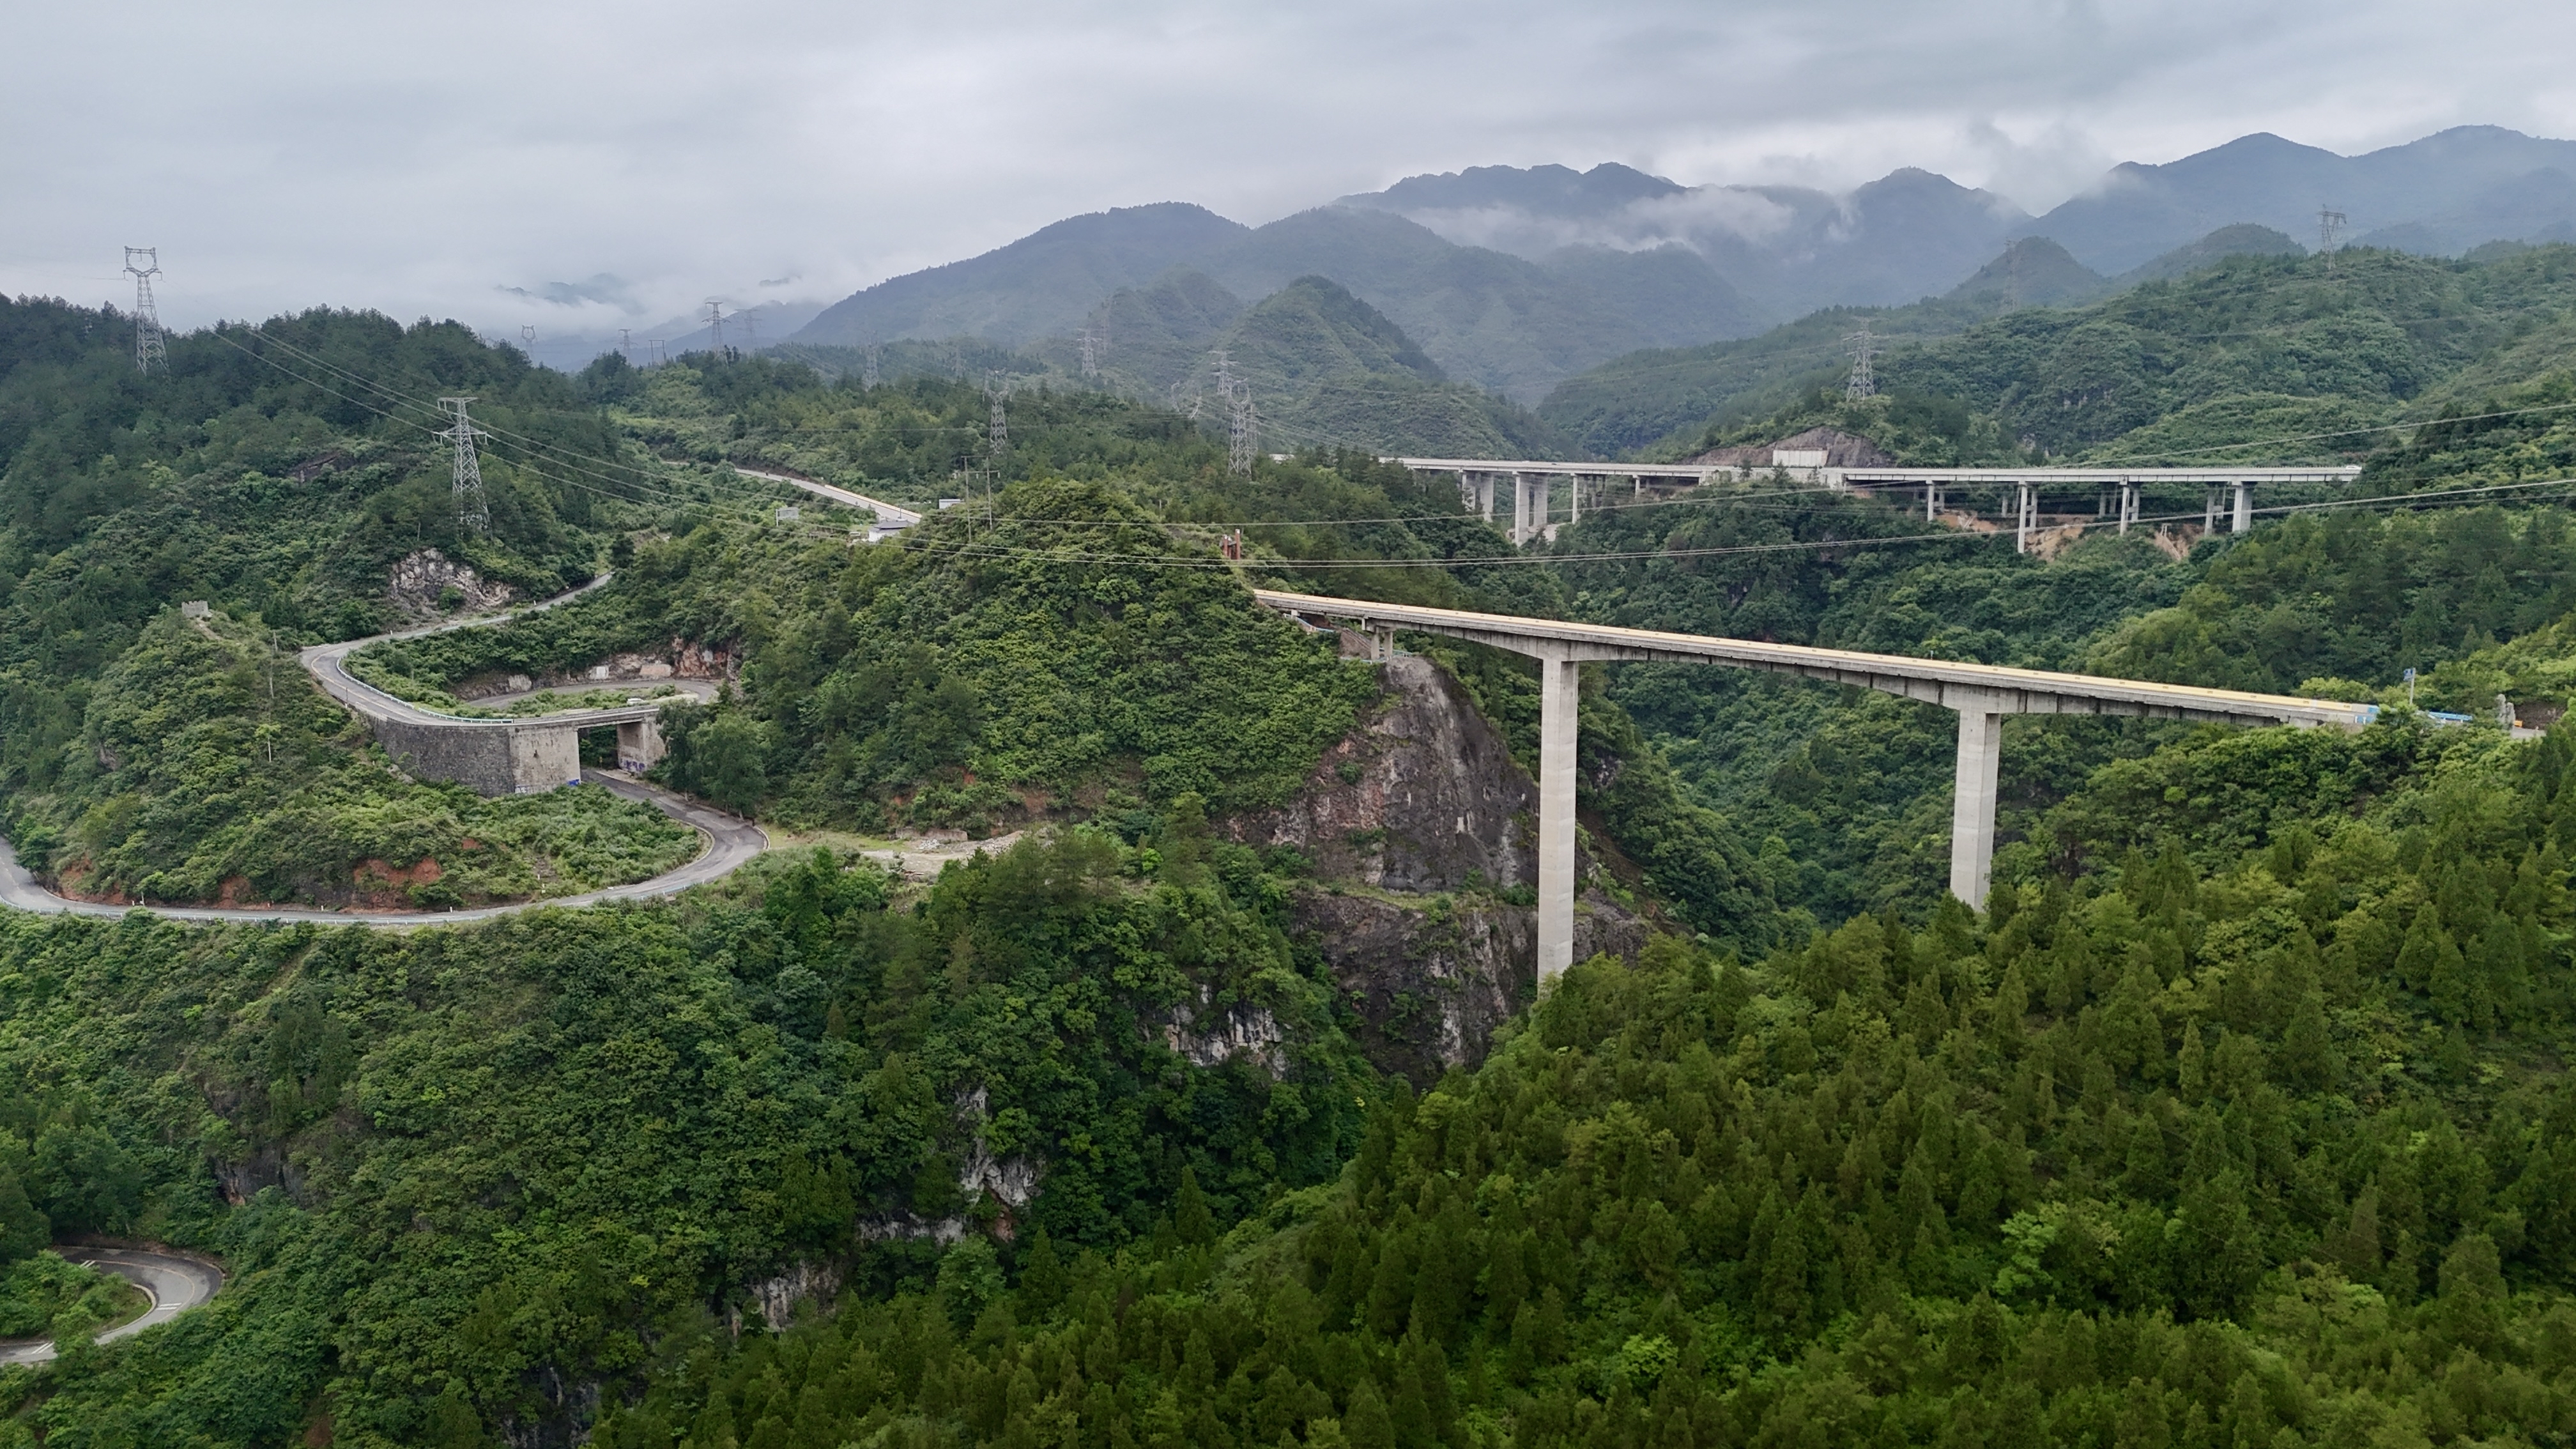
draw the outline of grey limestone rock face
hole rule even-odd
[[[388,600],[401,615],[413,618],[434,618],[446,613],[473,614],[501,607],[515,595],[509,584],[481,579],[471,567],[445,557],[438,549],[422,549],[393,565],[388,580]]]
[[[1318,953],[1363,1020],[1362,1045],[1376,1063],[1427,1088],[1448,1068],[1481,1062],[1495,1029],[1526,1005],[1535,984],[1535,909],[1512,904],[1495,893],[1534,885],[1536,786],[1456,682],[1427,657],[1401,655],[1381,665],[1384,693],[1369,717],[1326,754],[1299,793],[1280,807],[1233,817],[1222,828],[1236,842],[1257,847],[1291,846],[1313,860],[1315,882],[1298,892],[1291,909],[1296,932]],[[1634,954],[1644,942],[1647,923],[1595,889],[1578,899],[1575,957]]]
[[[1531,818],[1537,801],[1535,786],[1512,760],[1505,742],[1448,676],[1428,658],[1403,654],[1381,666],[1385,693],[1372,717],[1326,753],[1300,793],[1280,808],[1238,816],[1227,825],[1233,840],[1255,846],[1290,845],[1312,858],[1318,877],[1399,892],[1440,892],[1476,886],[1507,887],[1535,884]]]

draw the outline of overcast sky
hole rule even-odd
[[[981,252],[1069,213],[1178,198],[1254,224],[1410,174],[1484,164],[1624,162],[1686,183],[1790,181],[1840,188],[1917,164],[2045,211],[2121,160],[2165,161],[2259,129],[2350,154],[2467,122],[2576,136],[2576,5],[2516,0],[2458,9],[2417,0],[1941,0],[1522,3],[1518,0],[1301,0],[1288,4],[818,0],[392,5],[360,1],[106,5],[14,0],[4,27],[11,73],[0,103],[0,292],[130,299],[118,270],[125,243],[159,246],[163,320],[180,326],[324,303],[458,318],[501,332],[654,324],[707,296],[827,300],[891,275]]]

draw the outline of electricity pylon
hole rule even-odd
[[[440,405],[453,409],[454,425],[436,435],[453,441],[452,488],[460,532],[479,533],[489,527],[488,505],[480,472],[476,438],[488,436],[472,426],[467,416],[467,406],[473,397],[441,397]]]
[[[1257,417],[1248,383],[1238,383],[1233,386],[1229,439],[1229,472],[1241,476],[1250,476],[1257,442]]]
[[[1873,364],[1875,352],[1875,338],[1865,325],[1860,331],[1844,339],[1849,348],[1853,363],[1847,382],[1846,397],[1852,400],[1868,398],[1875,395]]]
[[[156,248],[129,247],[125,248],[125,271],[135,276],[137,286],[135,355],[139,371],[148,374],[157,367],[166,370],[166,350],[163,331],[158,321],[150,279],[159,273]]]

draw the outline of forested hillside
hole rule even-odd
[[[2170,280],[2148,280],[2089,305],[2011,308],[2004,291],[1972,291],[1899,309],[1827,311],[1755,338],[1682,352],[1641,353],[1560,385],[1538,412],[1586,449],[1609,456],[1640,448],[1671,456],[1781,431],[1790,416],[1823,411],[1848,370],[1849,337],[1867,326],[1881,342],[1876,385],[1900,405],[1934,399],[1989,421],[1998,443],[1981,452],[1934,448],[1924,463],[1997,461],[2016,448],[2062,461],[2217,462],[2362,457],[2382,439],[2356,430],[2428,418],[2453,399],[2465,403],[2566,366],[2576,248],[2552,245],[2457,262],[2390,251],[2342,250],[2332,257],[2271,254],[2262,235],[2238,235],[2239,253]]]
[[[289,667],[292,647],[465,607],[388,586],[429,546],[528,597],[615,575],[553,611],[373,647],[360,667],[421,698],[657,649],[722,661],[711,700],[668,708],[665,783],[766,821],[782,849],[682,899],[407,932],[0,915],[0,1320],[72,1331],[124,1310],[39,1246],[91,1234],[216,1254],[231,1277],[213,1303],[136,1339],[0,1372],[0,1447],[177,1444],[791,1449],[962,1444],[1468,1449],[1491,1445],[2543,1443],[2576,1432],[2576,1225],[2568,1220],[2576,746],[2489,724],[2499,693],[2536,721],[2576,701],[2566,486],[2568,376],[2549,371],[2559,253],[2485,264],[2239,258],[2084,309],[1983,312],[1885,364],[1904,389],[1850,409],[1793,395],[1777,419],[1839,420],[1914,456],[2027,456],[2012,409],[2056,406],[2085,447],[2129,399],[2158,418],[2322,377],[2368,417],[2451,390],[2453,416],[2359,441],[2367,502],[2199,541],[2093,535],[2042,556],[1875,501],[1744,484],[1596,510],[1524,554],[1466,511],[1449,482],[1322,447],[1230,472],[1223,438],[1180,412],[1052,383],[995,399],[924,354],[885,370],[702,356],[554,379],[449,328],[330,313],[174,339],[169,374],[137,375],[111,316],[15,302],[0,402],[7,832],[23,851],[139,898],[321,894],[359,849],[484,900],[651,866],[655,826],[551,796],[489,802],[404,778]],[[2356,735],[2079,718],[2011,721],[1995,891],[1972,907],[1945,897],[1952,731],[1942,710],[1801,680],[1649,665],[1588,666],[1579,713],[1586,916],[1632,932],[1533,1004],[1526,978],[1488,982],[1505,1024],[1471,1042],[1440,996],[1531,899],[1525,875],[1415,890],[1330,865],[1384,846],[1332,803],[1410,786],[1368,773],[1397,674],[1252,604],[1250,585],[2378,701],[2383,720]],[[1538,692],[1523,660],[1446,640],[1399,641],[1499,746],[1477,788],[1527,788]],[[1247,322],[1284,389],[1319,355],[1433,384],[1399,330],[1318,285]],[[455,529],[435,399],[488,396],[490,533]],[[921,526],[869,544],[859,518],[730,466],[787,471],[923,508]],[[2060,407],[2039,389],[2116,333],[2131,389]],[[1016,839],[926,877],[881,866],[929,829]],[[1255,847],[1228,834],[1250,815],[1309,823]],[[1382,935],[1326,939],[1364,908]]]

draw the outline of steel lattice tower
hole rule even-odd
[[[158,368],[167,369],[164,334],[158,320],[150,279],[159,273],[156,248],[125,248],[125,271],[135,276],[137,291],[135,311],[135,355],[139,371],[147,374]]]
[[[1865,325],[1860,331],[1844,339],[1849,348],[1853,363],[1847,383],[1846,399],[1862,399],[1876,395],[1873,368],[1876,339]]]
[[[990,417],[988,429],[988,458],[997,463],[1009,445],[1005,405],[1007,387],[997,374],[988,374],[987,390],[990,397]]]
[[[469,397],[441,397],[440,404],[453,409],[455,423],[436,435],[453,441],[452,478],[453,494],[460,531],[479,534],[489,526],[488,504],[480,471],[476,440],[486,435],[473,427],[467,416],[467,405],[475,399]]]
[[[1232,390],[1229,441],[1229,472],[1243,476],[1250,476],[1257,443],[1257,417],[1248,383],[1235,383]]]

